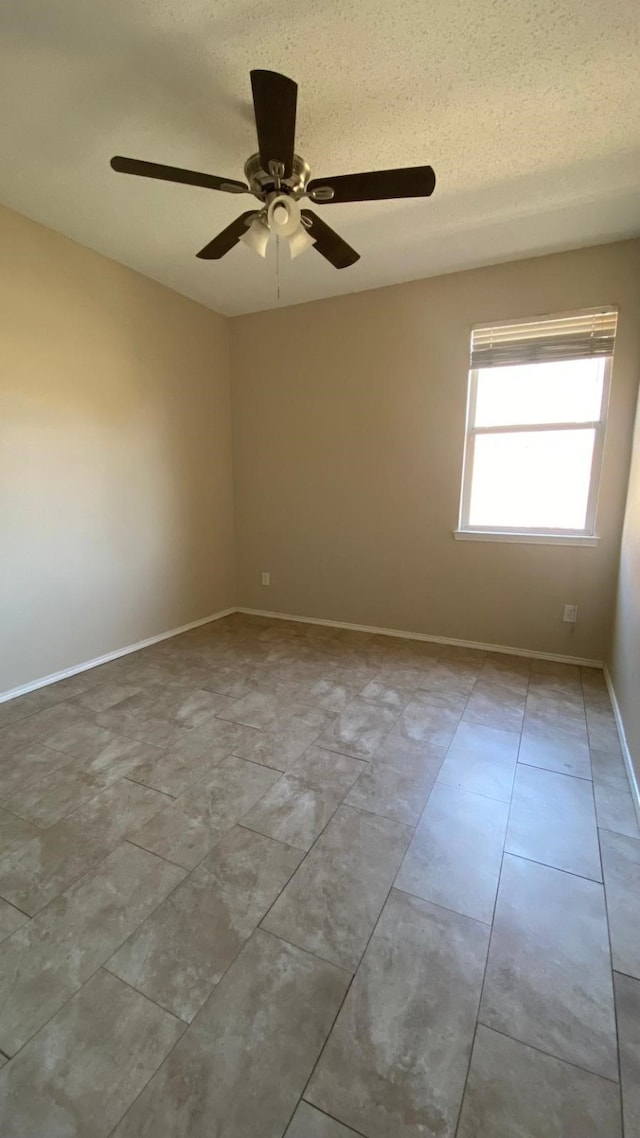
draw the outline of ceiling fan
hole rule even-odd
[[[435,174],[430,165],[310,179],[310,168],[306,161],[294,152],[298,84],[286,76],[267,70],[254,70],[250,72],[259,150],[246,161],[244,171],[248,183],[169,166],[117,156],[111,159],[111,167],[118,172],[208,188],[234,194],[251,193],[260,201],[260,209],[243,213],[196,254],[201,259],[220,259],[241,240],[264,258],[270,235],[275,234],[287,239],[292,258],[312,246],[336,268],[340,269],[356,263],[360,255],[313,211],[298,204],[304,197],[321,206],[334,203],[431,196],[435,187]]]

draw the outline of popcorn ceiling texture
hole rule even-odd
[[[640,233],[640,128],[639,9],[636,0],[404,0],[402,4],[367,0],[329,4],[315,0],[180,0],[113,0],[108,4],[87,4],[82,0],[5,0],[0,11],[0,98],[2,102],[0,199],[7,205],[227,315],[275,306],[275,250],[271,247],[265,264],[241,246],[218,264],[196,261],[195,252],[252,201],[191,188],[114,175],[107,162],[115,152],[239,178],[246,157],[256,149],[248,72],[254,66],[284,71],[300,84],[297,149],[311,164],[313,176],[431,162],[439,178],[435,196],[428,202],[345,204],[325,208],[322,216],[363,253],[359,264],[339,274],[312,251],[293,263],[281,256],[281,304],[309,300],[522,256],[613,240]]]

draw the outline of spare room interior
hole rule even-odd
[[[143,0],[5,0],[0,17],[0,1133],[14,1138],[640,1138],[640,13],[634,0],[498,0],[332,4]]]

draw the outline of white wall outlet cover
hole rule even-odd
[[[261,578],[261,582],[263,586],[270,586],[270,572],[262,572]]]
[[[563,622],[574,623],[577,621],[578,609],[578,605],[566,604],[565,603],[563,615]]]

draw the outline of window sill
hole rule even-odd
[[[468,541],[497,542],[529,544],[541,544],[571,546],[596,547],[599,543],[599,537],[582,535],[560,534],[529,533],[470,530],[454,530],[453,535],[456,540]]]

